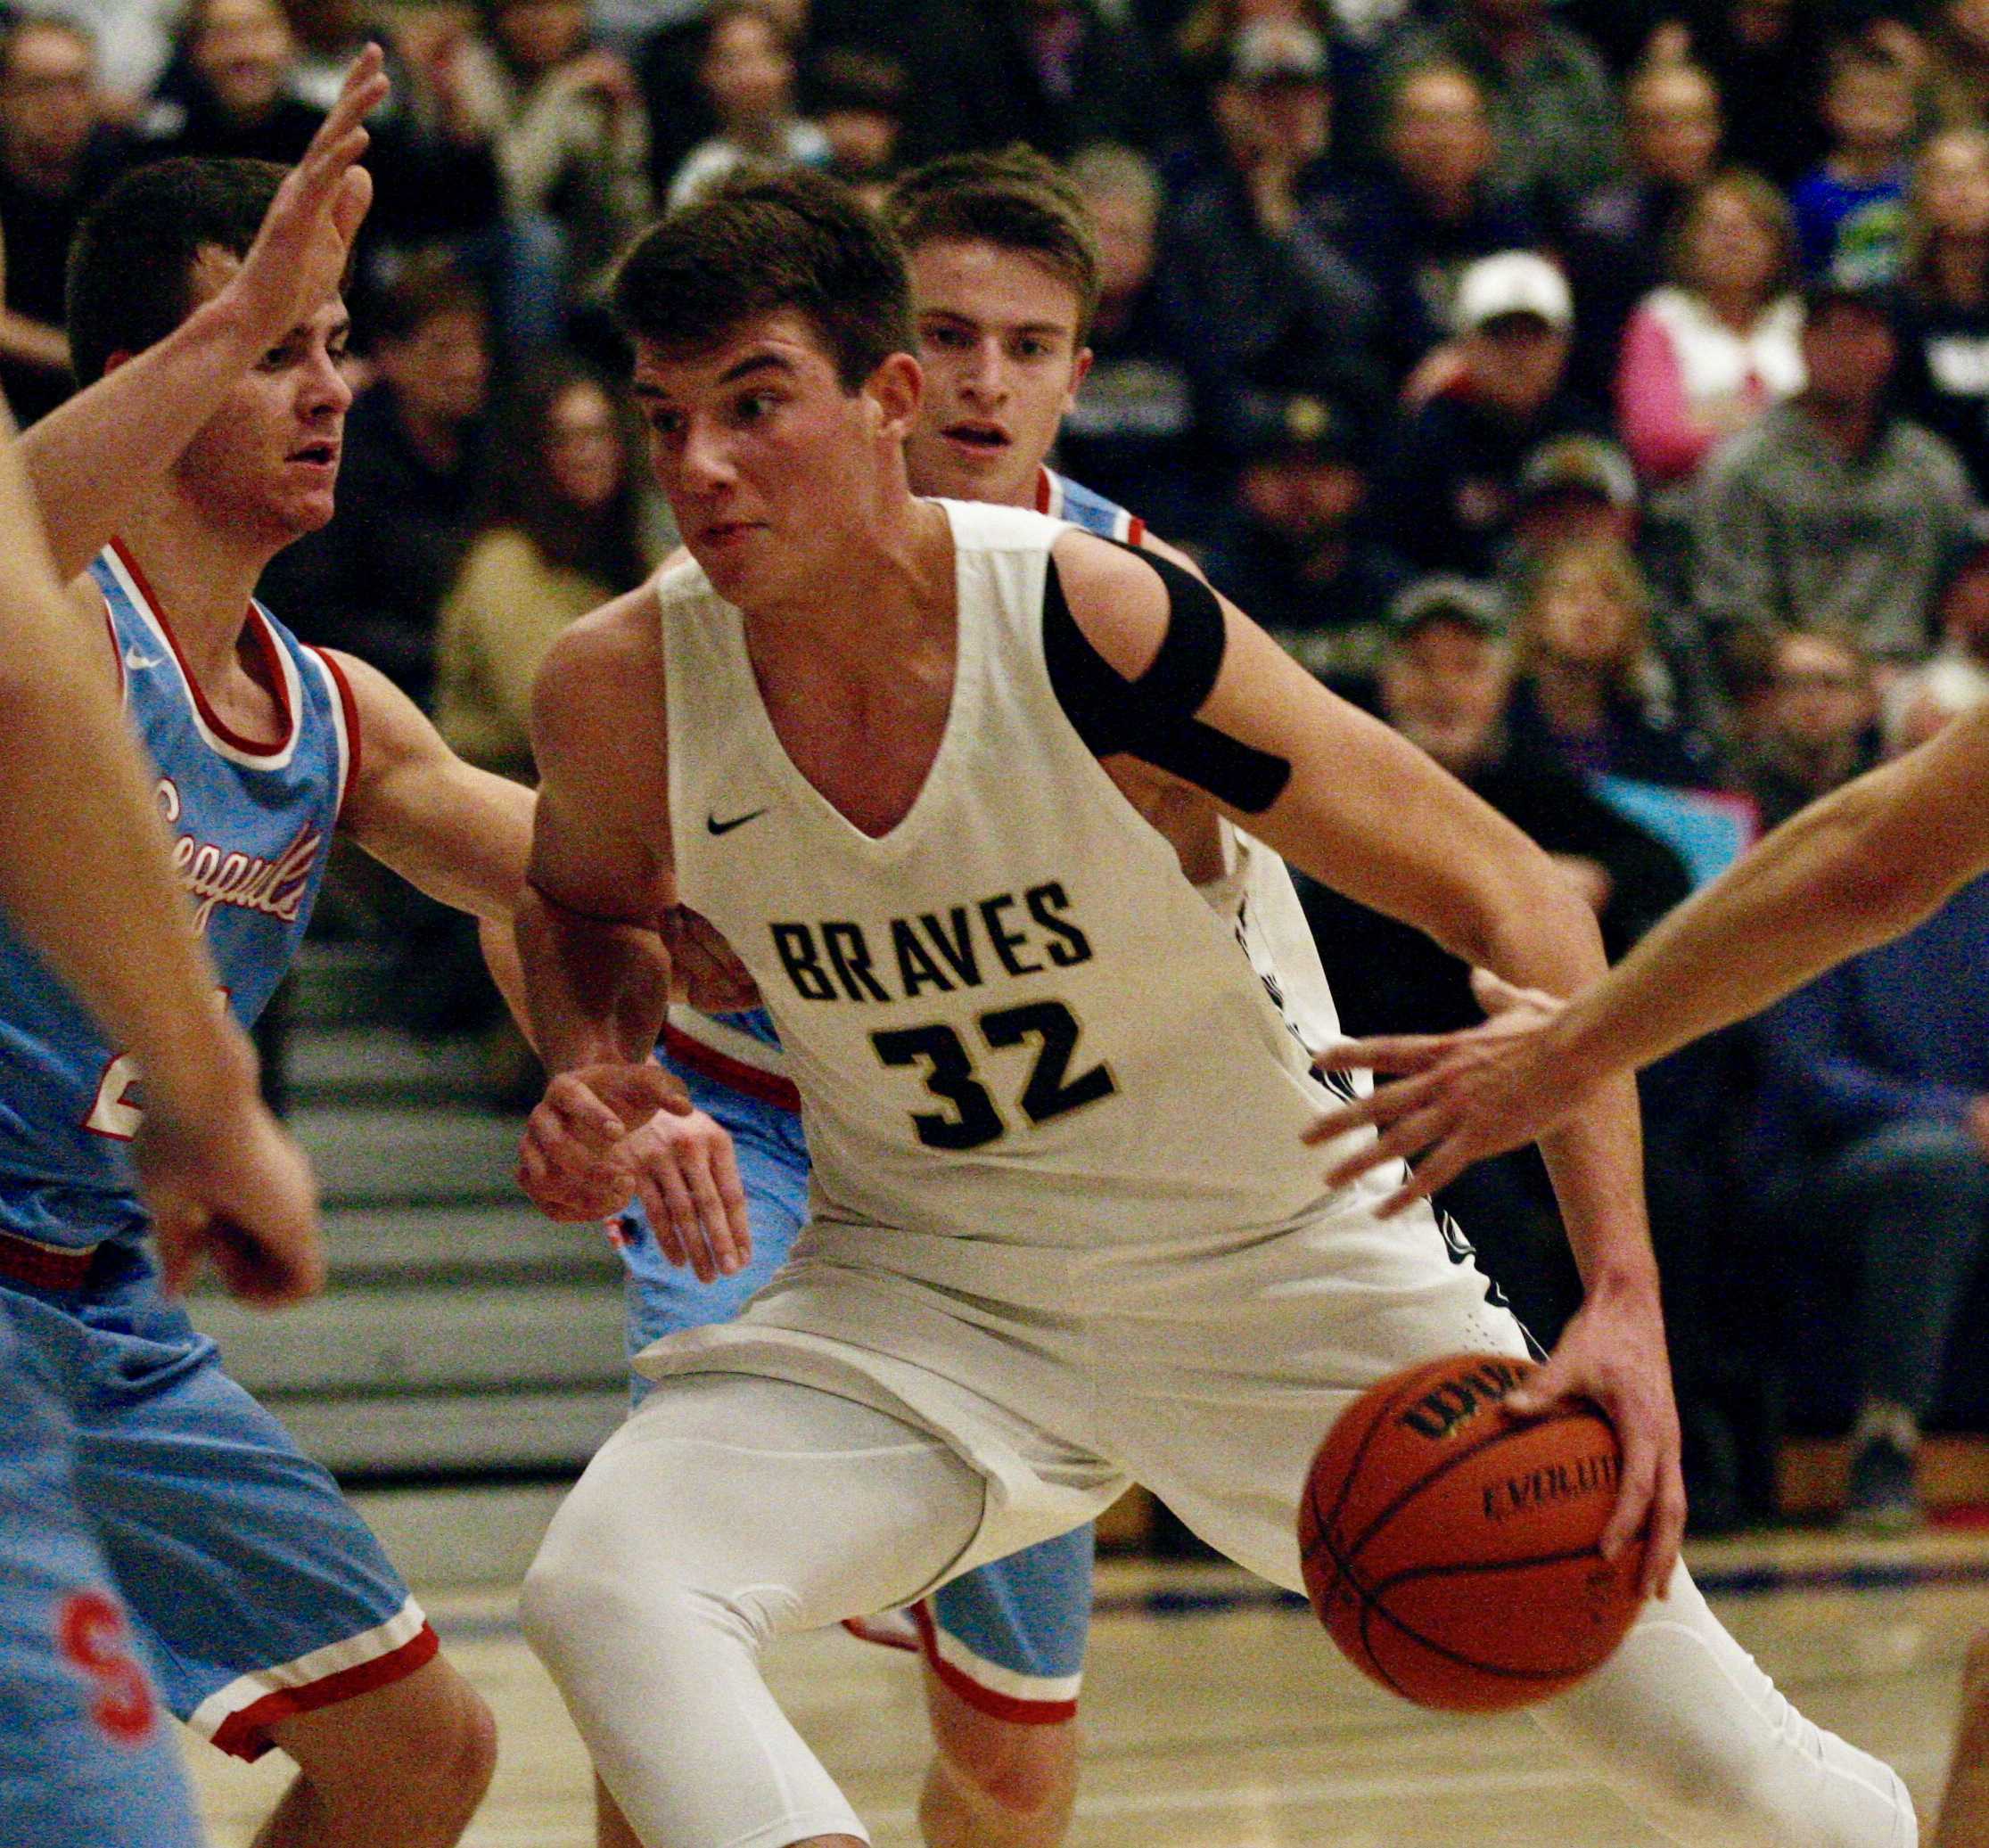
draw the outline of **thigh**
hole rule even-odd
[[[1092,1606],[1095,1532],[1090,1524],[975,1569],[940,1588],[915,1613],[928,1661],[941,1682],[971,1706],[996,1719],[1023,1723],[1051,1723],[1070,1718],[1075,1712]]]
[[[170,1727],[138,1655],[128,1622],[94,1532],[77,1506],[71,1475],[71,1435],[55,1397],[32,1377],[0,1326],[0,1813],[6,1815],[6,1839],[25,1848],[196,1848],[201,1840]]]
[[[1461,1234],[1418,1208],[1392,1221],[1340,1213],[1199,1268],[1192,1278],[1163,1285],[1138,1319],[1113,1318],[1102,1334],[1101,1348],[1122,1358],[1108,1387],[1114,1451],[1134,1475],[1215,1548],[1276,1584],[1302,1589],[1295,1515],[1311,1459],[1334,1422],[1359,1393],[1403,1368],[1455,1352],[1526,1357],[1533,1351],[1523,1327],[1475,1265]],[[1186,1317],[1165,1345],[1154,1338],[1154,1310],[1176,1303]]]
[[[929,1589],[968,1547],[982,1525],[985,1486],[980,1474],[941,1439],[875,1408],[813,1387],[742,1374],[712,1374],[665,1380],[599,1451],[550,1528],[533,1575],[602,1586],[604,1601],[631,1609],[683,1596],[730,1612],[757,1638],[815,1628],[902,1605]]]
[[[808,1214],[809,1159],[795,1113],[695,1077],[689,1080],[694,1102],[724,1126],[731,1136],[745,1195],[752,1252],[745,1270],[706,1283],[663,1258],[639,1202],[620,1217],[614,1236],[626,1267],[627,1344],[631,1359],[657,1340],[680,1330],[730,1321],[786,1261]],[[632,1399],[639,1404],[650,1387],[638,1375],[631,1382]]]
[[[98,1310],[86,1335],[87,1390],[78,1393],[77,1491],[103,1544],[169,1705],[197,1733],[230,1753],[253,1759],[269,1748],[272,1724],[393,1682],[434,1656],[437,1639],[399,1576],[326,1471],[304,1455],[279,1423],[223,1371],[218,1355],[147,1283]]]

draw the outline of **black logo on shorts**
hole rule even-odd
[[[721,822],[713,815],[708,814],[707,822],[708,833],[714,837],[721,836],[768,812],[764,806],[747,813]]]

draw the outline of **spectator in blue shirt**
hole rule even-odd
[[[1849,1506],[1852,1518],[1881,1529],[1907,1528],[1919,1516],[1912,1467],[1921,1423],[1935,1402],[1944,1351],[1989,1228],[1989,878],[1966,887],[1931,919],[1902,939],[1841,965],[1764,1015],[1757,1027],[1764,1070],[1755,1140],[1756,1167],[1771,1218],[1810,1241],[1842,1241],[1861,1269],[1854,1352],[1863,1401],[1854,1432]]]
[[[1857,41],[1846,41],[1832,53],[1821,103],[1821,116],[1831,139],[1824,161],[1796,184],[1791,197],[1805,272],[1817,276],[1839,267],[1883,274],[1895,259],[1909,177],[1906,158],[1914,127],[1914,100],[1911,78],[1892,58]]]

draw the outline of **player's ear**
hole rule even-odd
[[[1070,382],[1063,408],[1067,414],[1074,406],[1076,398],[1093,365],[1095,355],[1090,348],[1085,347],[1080,349],[1074,357]]]
[[[923,374],[917,361],[908,353],[895,353],[887,357],[873,374],[864,387],[866,398],[873,407],[875,433],[900,441],[911,432],[923,397]]]

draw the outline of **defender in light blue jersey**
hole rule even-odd
[[[918,426],[906,445],[912,485],[919,493],[1027,506],[1128,545],[1153,544],[1140,518],[1044,465],[1090,359],[1082,339],[1097,299],[1098,259],[1088,213],[1069,183],[1040,157],[1020,153],[948,157],[905,177],[887,208],[908,252],[926,386]],[[851,1629],[923,1651],[938,1751],[921,1809],[929,1840],[1050,1848],[1065,1831],[1075,1786],[1074,1720],[1091,1608],[1094,1536],[1089,1525],[953,1581],[916,1608],[902,1636],[875,1620]],[[671,1145],[709,1192],[735,1176],[745,1193],[752,1254],[742,1269],[720,1271],[688,1212],[672,1241],[701,1259],[705,1281],[670,1261],[639,1205],[612,1232],[627,1265],[628,1341],[631,1356],[673,1331],[731,1318],[783,1263],[808,1215],[808,1155],[795,1095],[770,1021],[762,1010],[717,1017],[673,1007],[662,1053],[689,1089],[698,1117],[659,1120],[644,1134],[659,1146]],[[612,1812],[603,1841],[624,1838]]]
[[[127,175],[85,223],[72,262],[70,339],[80,377],[107,376],[38,431],[30,454],[56,563],[77,581],[146,756],[191,915],[220,973],[219,1005],[251,1023],[293,960],[339,830],[436,897],[505,921],[522,886],[532,806],[529,792],[459,763],[410,702],[363,662],[304,647],[251,598],[274,553],[329,518],[349,389],[340,371],[348,319],[335,288],[358,214],[349,209],[312,252],[254,246],[283,175],[257,162],[179,160]],[[468,1822],[495,1763],[489,1711],[451,1667],[399,1576],[326,1474],[241,1386],[160,1285],[128,1155],[145,1105],[143,1079],[12,934],[0,928],[0,1327],[66,1448],[77,1547],[100,1554],[128,1611],[133,1646],[168,1705],[199,1735],[246,1759],[280,1745],[300,1771],[272,1825],[270,1840],[361,1839],[390,1815],[401,1841],[447,1845]],[[14,1477],[32,1427],[10,1421],[1,1440]],[[109,1663],[116,1639],[102,1613],[85,1643]],[[59,1848],[102,1840],[87,1831],[34,1837]],[[0,1649],[12,1614],[0,1595]],[[144,367],[115,363],[148,348]]]

